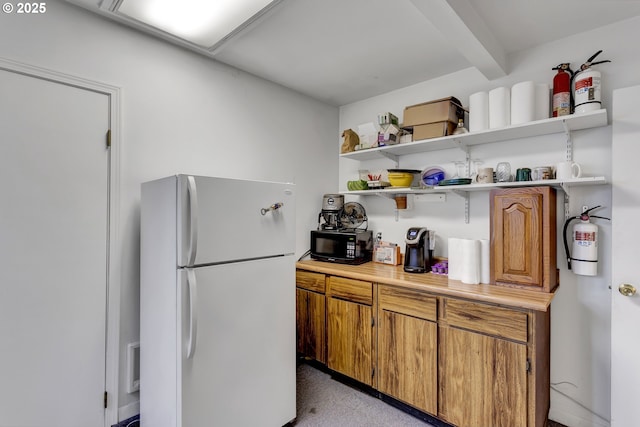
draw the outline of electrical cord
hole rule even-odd
[[[300,261],[304,258],[310,255],[311,251],[312,250],[308,250],[297,260]]]
[[[611,421],[603,416],[595,412],[588,407],[567,394],[558,389],[556,386],[566,384],[570,385],[577,389],[578,387],[573,383],[566,381],[562,381],[564,382],[550,383],[550,389],[556,392],[590,413],[595,416],[608,423]]]

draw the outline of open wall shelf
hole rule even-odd
[[[400,194],[427,194],[451,192],[464,192],[487,191],[496,188],[523,187],[532,186],[550,186],[565,191],[569,188],[577,186],[607,184],[604,176],[598,177],[585,177],[566,180],[554,180],[523,181],[481,184],[456,185],[452,186],[436,186],[424,188],[396,187],[388,187],[384,189],[378,189],[354,191],[342,191],[341,194],[350,195],[373,195],[386,196]]]
[[[496,129],[492,129],[411,142],[381,147],[360,150],[348,153],[340,154],[340,157],[356,160],[371,160],[383,158],[390,158],[396,160],[398,156],[455,148],[466,148],[471,146],[557,133],[564,133],[568,134],[572,131],[607,126],[607,115],[606,108],[585,113],[546,119]]]

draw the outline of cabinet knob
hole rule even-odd
[[[618,289],[621,294],[628,297],[632,296],[636,294],[636,289],[633,285],[629,284],[621,284]]]

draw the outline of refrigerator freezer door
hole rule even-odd
[[[291,184],[183,175],[178,175],[178,266],[206,265],[216,263],[295,253],[295,185]],[[278,203],[283,205],[275,209],[270,208]]]
[[[203,267],[193,269],[196,283],[187,283],[188,274],[181,274],[179,293],[181,312],[180,348],[182,365],[179,371],[182,393],[178,393],[178,405],[182,427],[237,426],[282,426],[296,417],[295,306],[295,258],[290,256]],[[193,315],[197,315],[197,331],[191,357],[187,357]],[[194,304],[192,293],[197,288],[197,297]]]

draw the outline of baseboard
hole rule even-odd
[[[140,412],[140,403],[138,400],[127,405],[118,408],[118,421],[126,420],[139,414]]]
[[[590,415],[589,418],[572,413],[566,408],[563,410],[558,410],[552,407],[549,413],[549,419],[554,421],[557,424],[551,424],[551,426],[564,426],[587,427],[610,427],[610,421],[604,419],[594,414]]]

